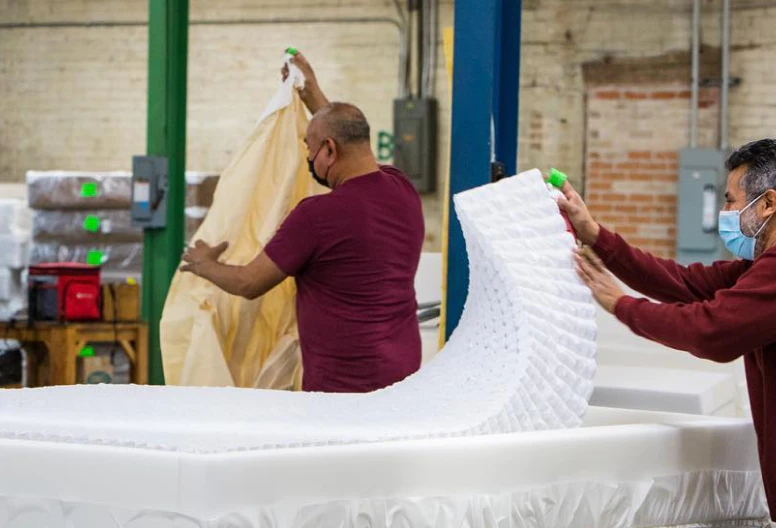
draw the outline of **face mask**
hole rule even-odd
[[[329,169],[327,168],[326,174],[325,174],[323,179],[316,173],[314,165],[315,160],[325,144],[325,140],[321,145],[316,153],[312,159],[308,159],[308,169],[311,175],[315,181],[319,184],[328,188],[329,186],[327,179]]]
[[[742,232],[741,225],[741,214],[752,205],[758,201],[765,193],[761,194],[740,211],[720,211],[718,223],[719,234],[725,246],[730,252],[739,257],[748,260],[754,260],[754,256],[757,238],[768,223],[771,217],[767,218],[753,236],[749,237]]]

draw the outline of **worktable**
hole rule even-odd
[[[136,384],[146,384],[148,380],[148,349],[147,326],[142,322],[45,322],[10,322],[0,321],[0,339],[14,339],[24,344],[40,343],[45,347],[48,361],[47,377],[42,384],[49,385],[72,385],[76,383],[76,368],[78,355],[87,344],[99,342],[116,342],[126,354],[132,365],[131,381]]]

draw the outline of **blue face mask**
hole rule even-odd
[[[719,234],[725,246],[730,252],[739,257],[748,260],[754,260],[754,256],[757,238],[769,221],[771,217],[766,220],[753,236],[749,237],[742,232],[741,225],[741,214],[752,205],[758,201],[766,193],[762,193],[745,207],[739,211],[720,211],[719,214],[718,226]]]

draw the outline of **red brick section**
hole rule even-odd
[[[598,221],[622,235],[632,244],[663,257],[673,257],[675,253],[676,231],[676,188],[678,168],[678,151],[688,144],[690,91],[684,86],[603,88],[589,91],[587,114],[587,148],[585,168],[585,199],[592,213]],[[703,130],[699,144],[713,144],[716,120],[716,90],[702,90],[700,120]]]

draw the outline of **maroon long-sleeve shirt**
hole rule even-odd
[[[698,357],[718,362],[730,362],[744,355],[746,375],[764,485],[771,516],[776,518],[776,406],[776,248],[769,249],[754,261],[721,261],[709,266],[698,264],[685,267],[673,261],[658,258],[632,247],[619,236],[602,227],[594,249],[611,272],[633,289],[662,303],[626,296],[620,299],[615,308],[616,317],[638,335],[675,349],[687,351]]]

